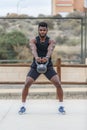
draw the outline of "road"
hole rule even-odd
[[[0,100],[0,130],[37,130],[74,130],[87,130],[87,100],[79,99],[66,100],[65,99],[64,104],[66,111],[66,115],[62,115],[58,114],[58,110],[57,112],[58,106],[58,101],[54,99],[52,100],[45,99],[41,100],[38,99],[34,100],[33,99],[27,100],[27,110],[26,114],[22,115],[20,115],[19,116],[18,111],[21,105],[21,100],[9,100],[11,99],[3,100],[4,99]]]

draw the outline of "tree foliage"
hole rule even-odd
[[[16,52],[14,48],[16,45],[16,47],[19,46],[27,45],[28,41],[28,40],[24,34],[19,31],[14,31],[12,32],[7,33],[4,35],[2,34],[0,38],[0,59],[4,59],[15,58],[16,54]]]

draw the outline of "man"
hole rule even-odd
[[[37,72],[37,66],[36,62],[44,64],[44,63],[48,62],[47,69],[47,70],[44,74],[54,85],[57,89],[57,93],[59,101],[59,106],[58,110],[59,112],[64,114],[65,112],[63,105],[63,91],[61,87],[61,82],[60,84],[59,78],[57,74],[53,68],[53,63],[52,65],[51,57],[53,50],[55,46],[55,41],[51,40],[47,35],[48,30],[48,26],[47,23],[43,22],[41,22],[40,24],[39,22],[38,29],[38,34],[39,34],[36,38],[31,40],[30,42],[30,46],[34,59],[33,57],[33,62],[31,66],[31,68],[27,75],[25,84],[22,94],[22,106],[19,111],[19,114],[21,114],[25,113],[26,109],[26,100],[28,93],[28,91],[30,87],[38,77],[41,73]]]

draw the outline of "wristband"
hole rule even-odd
[[[49,59],[49,56],[47,56],[45,57]]]

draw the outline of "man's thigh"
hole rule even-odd
[[[37,69],[31,68],[27,75],[27,77],[30,77],[35,80],[39,77],[40,73],[39,73],[35,70]]]
[[[46,70],[48,71],[44,74],[50,81],[51,79],[51,78],[56,75],[57,75],[57,74],[53,67],[51,67]]]

